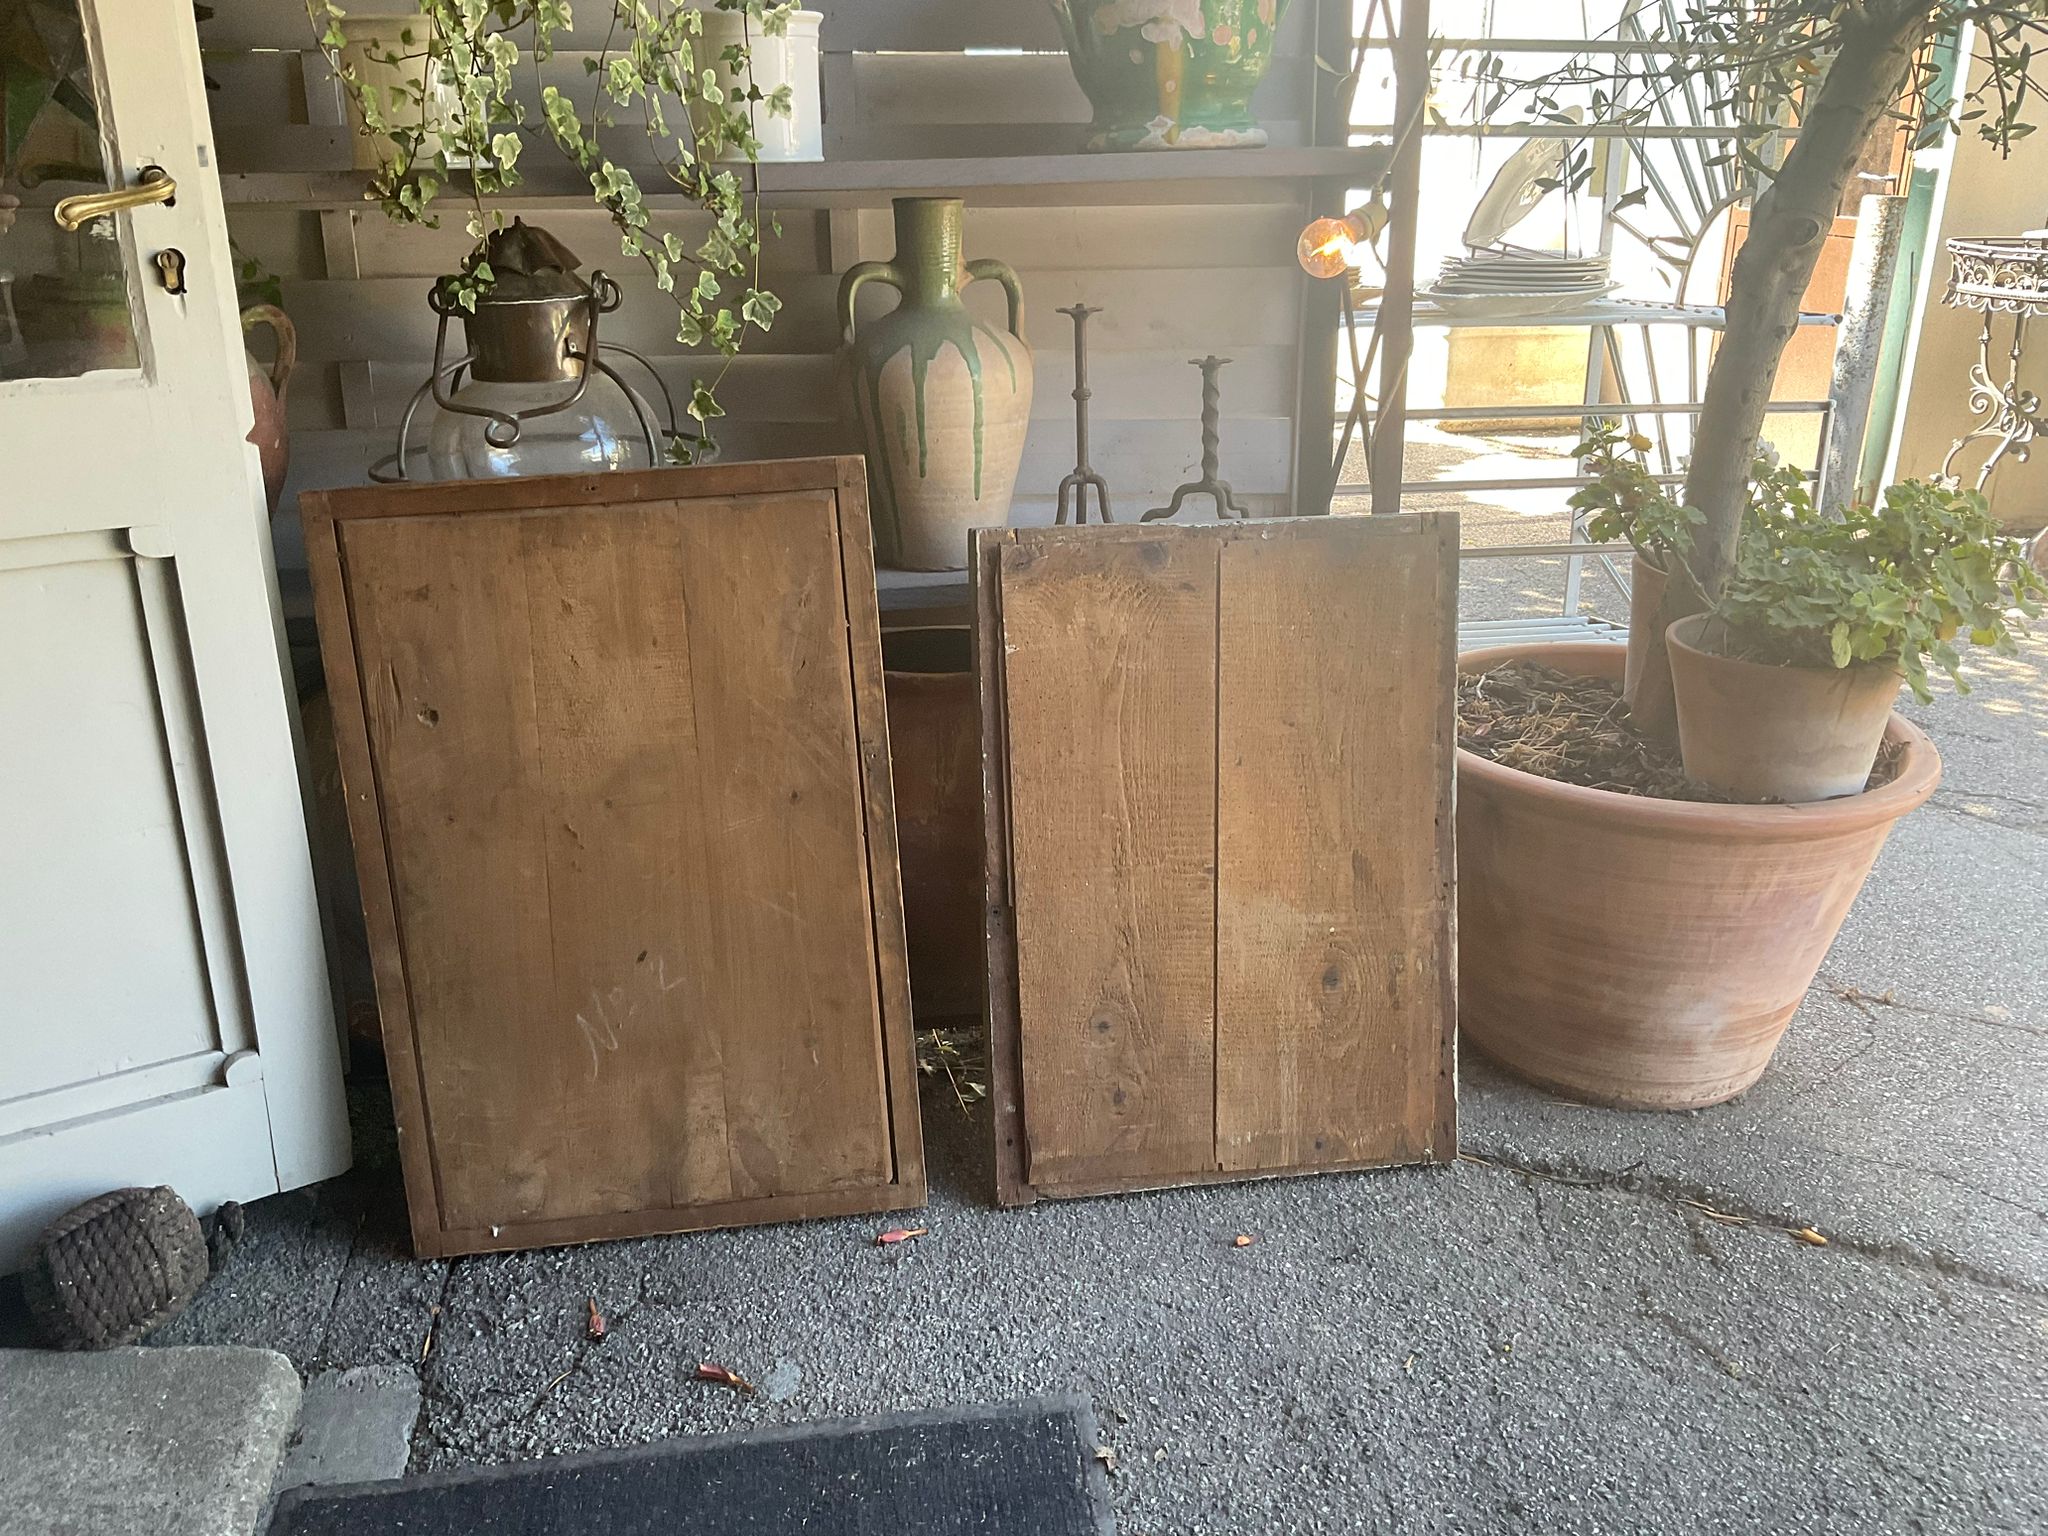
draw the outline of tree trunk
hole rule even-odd
[[[1871,135],[1903,93],[1913,59],[1930,26],[1925,0],[1885,4],[1874,0],[1843,21],[1843,45],[1810,100],[1780,173],[1756,200],[1747,235],[1731,271],[1723,335],[1711,369],[1693,442],[1684,502],[1706,514],[1690,562],[1677,562],[1644,663],[1633,715],[1637,724],[1654,737],[1676,739],[1676,714],[1663,628],[1714,601],[1732,569],[1753,466],[1782,354],[1797,327],[1800,307],[1850,180]]]
[[[1684,581],[1672,582],[1667,618],[1684,617],[1674,601],[1696,610],[1699,597],[1716,598],[1732,566],[1753,463],[1781,357],[1797,326],[1800,306],[1846,190],[1868,139],[1903,92],[1914,55],[1929,26],[1927,4],[1870,4],[1845,18],[1843,44],[1803,115],[1799,132],[1779,174],[1756,201],[1749,231],[1732,268],[1724,329],[1696,428],[1685,500],[1707,516],[1691,566],[1703,592],[1686,594]]]

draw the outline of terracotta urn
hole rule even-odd
[[[1251,99],[1270,65],[1276,33],[1289,0],[1053,0],[1077,77],[1095,110],[1088,148],[1109,151],[1264,146],[1268,135],[1251,112]]]
[[[973,632],[963,628],[919,628],[883,631],[886,702],[913,1009],[920,1023],[951,1016],[981,1016],[984,1001],[982,800],[979,702],[972,668]]]
[[[267,367],[251,353],[246,360],[255,422],[246,440],[258,448],[270,516],[275,517],[289,465],[290,447],[286,416],[286,395],[297,360],[296,328],[282,310],[270,305],[253,305],[243,311],[241,318],[245,333],[263,325],[272,328],[275,338],[275,360]]]
[[[967,566],[969,529],[1006,524],[1031,410],[1034,364],[1023,334],[1021,286],[1014,272],[999,260],[963,260],[963,204],[955,198],[904,198],[894,201],[897,253],[889,262],[861,262],[843,277],[838,297],[843,369],[867,458],[878,564],[916,570],[959,570]],[[984,279],[999,282],[1007,294],[1007,330],[979,321],[960,297],[967,284]],[[903,298],[898,307],[874,320],[857,322],[856,297],[871,282],[895,288]]]
[[[1895,714],[1886,729],[1902,750],[1896,773],[1885,785],[1848,798],[1804,805],[1730,805],[1659,800],[1560,783],[1459,751],[1457,802],[1460,1031],[1473,1046],[1527,1080],[1573,1098],[1635,1109],[1693,1109],[1722,1102],[1744,1091],[1763,1073],[1896,821],[1926,801],[1942,777],[1939,755],[1923,732]],[[1467,675],[1518,659],[1619,681],[1625,661],[1622,647],[1598,643],[1509,646],[1467,653],[1458,664]]]
[[[1687,775],[1745,798],[1798,803],[1861,795],[1870,776],[1904,679],[1890,663],[1874,662],[1839,668],[1771,665],[1723,654],[1720,642],[1726,627],[1709,614],[1678,620],[1666,632],[1682,755]]]

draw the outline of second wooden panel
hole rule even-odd
[[[1027,531],[984,534],[977,563],[990,821],[989,958],[1000,1194],[1009,1201],[1256,1174],[1449,1158],[1455,1151],[1450,678],[1454,652],[1456,520],[1409,517]]]

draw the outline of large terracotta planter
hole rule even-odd
[[[1653,800],[1558,783],[1498,765],[1463,750],[1458,754],[1460,1032],[1485,1054],[1538,1085],[1590,1102],[1634,1108],[1695,1109],[1735,1097],[1760,1077],[1860,890],[1894,822],[1926,800],[1941,779],[1940,757],[1922,731],[1894,715],[1888,729],[1905,753],[1891,782],[1853,798],[1808,805],[1733,806]],[[1600,643],[1496,647],[1460,657],[1467,674],[1517,659],[1620,680],[1623,648]]]
[[[913,1010],[920,1021],[983,1012],[982,854],[980,716],[972,663],[972,633],[962,627],[887,631],[882,636],[887,711]]]
[[[1722,626],[1709,615],[1698,615],[1672,623],[1666,634],[1677,712],[1681,752],[1688,775],[1745,798],[1802,803],[1860,794],[1868,781],[1904,678],[1895,667],[1874,663],[1838,668],[1766,665],[1720,654],[1711,643]]]
[[[963,203],[946,197],[895,199],[896,257],[888,262],[860,262],[843,277],[838,300],[843,363],[868,462],[878,564],[908,570],[959,570],[967,566],[969,530],[1006,524],[1029,421],[1033,389],[1033,357],[1023,337],[1021,286],[1014,272],[998,260],[963,260]],[[978,321],[959,297],[964,286],[981,278],[1001,282],[1009,300],[1007,333]],[[899,307],[875,320],[857,323],[855,297],[871,281],[893,287],[903,296]]]
[[[1289,0],[1054,0],[1078,81],[1095,108],[1088,145],[1091,150],[1135,150],[1264,146],[1268,137],[1251,112],[1251,99],[1270,65],[1275,35]]]

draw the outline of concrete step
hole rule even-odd
[[[251,1348],[197,1347],[118,1350],[95,1355],[0,1349],[0,1527],[0,1536],[250,1536],[258,1527],[297,1420],[302,1389],[297,1374],[283,1354]]]

